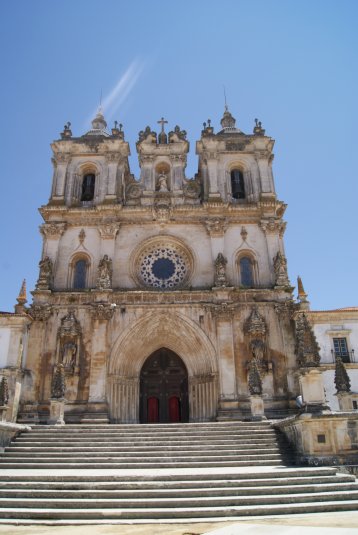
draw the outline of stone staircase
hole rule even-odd
[[[99,523],[144,522],[236,518],[241,516],[351,510],[358,510],[358,484],[353,476],[337,472],[336,468],[288,467],[290,453],[281,437],[273,430],[268,422],[218,422],[214,423],[139,425],[116,425],[96,424],[56,426],[34,426],[31,431],[18,437],[0,457],[0,523]]]

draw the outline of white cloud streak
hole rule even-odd
[[[129,95],[140,76],[144,68],[144,64],[138,60],[134,60],[120,78],[112,90],[102,99],[102,106],[104,114],[107,120],[111,119]],[[89,120],[89,123],[94,117],[98,110],[98,106],[93,112]]]

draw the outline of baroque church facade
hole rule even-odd
[[[276,197],[272,168],[274,140],[270,138],[257,120],[252,134],[245,134],[236,125],[236,121],[226,107],[218,133],[209,122],[205,123],[196,147],[199,171],[193,179],[186,178],[185,171],[189,145],[185,131],[178,126],[166,133],[166,120],[159,121],[158,133],[148,127],[140,132],[136,146],[140,167],[140,178],[136,180],[130,170],[128,159],[130,149],[117,122],[110,132],[100,109],[89,131],[80,137],[73,137],[69,122],[58,140],[52,143],[54,172],[49,202],[41,207],[43,247],[37,284],[27,316],[31,324],[28,336],[20,405],[21,422],[47,422],[56,374],[60,368],[65,380],[65,422],[108,421],[116,423],[161,422],[197,422],[251,416],[253,396],[263,399],[265,415],[272,418],[284,416],[293,411],[300,388],[297,371],[300,366],[318,366],[318,350],[305,314],[308,304],[302,287],[297,304],[288,277],[283,237],[286,225],[283,219],[286,205]],[[24,310],[20,295],[19,312]]]

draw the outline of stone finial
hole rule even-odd
[[[259,369],[256,360],[251,360],[249,364],[248,382],[248,386],[250,394],[253,395],[262,395],[262,381]]]
[[[273,260],[274,265],[275,277],[275,285],[278,287],[287,287],[290,285],[287,272],[287,261],[285,257],[279,250]]]
[[[350,380],[344,364],[340,357],[336,357],[334,382],[335,384],[337,393],[347,392],[351,392],[350,385]]]
[[[52,285],[53,265],[52,260],[47,256],[39,262],[39,267],[40,271],[38,280],[36,286],[36,290],[50,290]]]
[[[186,139],[187,133],[185,130],[181,130],[180,126],[178,125],[177,124],[174,128],[174,131],[170,131],[168,135],[169,140],[170,142],[181,141],[185,141]]]
[[[60,133],[62,139],[67,139],[72,137],[71,124],[72,123],[68,122],[64,125],[64,130]]]
[[[8,383],[7,378],[4,376],[3,376],[0,382],[0,406],[5,406],[7,405],[9,400]]]
[[[205,121],[203,124],[203,129],[201,132],[202,136],[204,136],[213,135],[214,131],[214,129],[211,125],[211,119],[208,119],[206,123]]]
[[[300,367],[318,367],[320,362],[319,347],[315,335],[305,313],[301,311],[297,316],[295,321],[296,323],[296,340],[295,351],[298,361]]]
[[[97,289],[103,290],[110,289],[112,285],[112,260],[107,256],[109,255],[104,255],[100,261],[98,266]]]
[[[55,368],[52,380],[51,389],[51,397],[55,399],[61,399],[65,397],[66,385],[64,365],[59,363]]]
[[[264,136],[265,134],[265,129],[262,128],[262,123],[256,117],[255,120],[255,126],[253,130],[254,135],[260,135]]]
[[[95,117],[92,121],[92,129],[95,130],[102,131],[100,130],[105,130],[107,126],[107,122],[105,120],[102,107],[99,107],[97,113]]]
[[[299,301],[302,303],[307,303],[307,294],[304,290],[304,289],[301,277],[299,275],[297,278],[298,296],[297,296]]]
[[[25,304],[27,303],[26,286],[26,279],[24,279],[21,286],[19,294],[17,298],[17,305],[15,305],[15,313],[19,314],[24,313],[25,309]]]
[[[222,253],[219,253],[215,261],[215,282],[214,280],[215,287],[224,287],[227,285],[226,270],[227,259],[224,257]]]

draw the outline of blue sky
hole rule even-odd
[[[35,287],[41,250],[39,206],[48,202],[52,177],[50,142],[58,137],[65,122],[71,121],[74,135],[81,135],[89,126],[89,119],[98,105],[101,91],[105,102],[126,74],[125,82],[105,110],[108,119],[121,121],[131,147],[130,168],[138,177],[138,165],[135,148],[138,132],[148,124],[156,130],[158,118],[165,116],[171,128],[177,124],[187,131],[191,147],[186,176],[192,177],[198,168],[195,147],[203,123],[209,116],[217,129],[224,107],[223,84],[226,88],[228,103],[240,129],[250,134],[256,116],[262,121],[267,134],[276,139],[274,169],[278,197],[289,204],[285,217],[288,223],[285,239],[289,271],[292,283],[301,275],[313,309],[327,309],[358,305],[358,286],[356,280],[358,257],[356,210],[358,196],[356,152],[357,124],[357,86],[358,2],[346,0],[250,0],[205,0],[173,2],[158,1],[84,0],[53,2],[49,0],[3,0],[0,4],[1,112],[1,161],[0,310],[12,310],[22,279],[26,277],[29,291]]]

